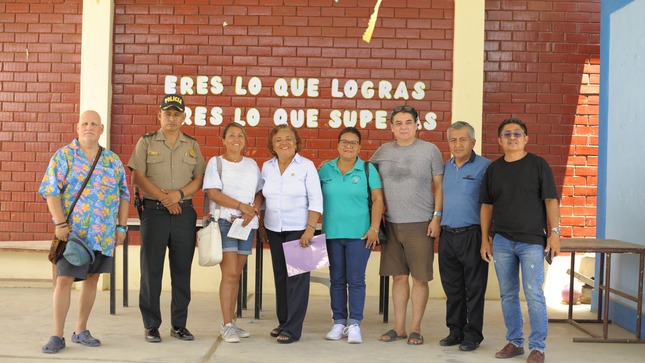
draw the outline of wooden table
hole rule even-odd
[[[569,285],[569,296],[573,297],[574,282],[575,254],[590,252],[600,254],[599,272],[594,289],[598,291],[598,314],[596,319],[573,319],[573,299],[569,298],[568,314],[567,319],[549,319],[550,322],[568,322],[592,337],[573,337],[574,342],[634,343],[645,343],[645,339],[641,338],[643,299],[643,284],[645,260],[645,246],[612,239],[561,239],[561,252],[571,252],[570,278]],[[608,337],[609,311],[610,294],[614,294],[637,303],[635,339],[613,339]],[[640,254],[637,296],[633,296],[611,287],[611,260],[612,254]],[[603,335],[599,336],[591,332],[581,325],[583,323],[603,323]]]

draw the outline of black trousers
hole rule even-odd
[[[276,294],[276,311],[280,328],[291,333],[296,339],[300,339],[302,335],[303,324],[307,311],[310,287],[310,273],[300,274],[292,277],[288,277],[284,253],[282,245],[285,242],[300,239],[305,230],[293,231],[275,232],[267,229],[267,235],[271,252]]]
[[[166,208],[154,201],[145,200],[141,223],[140,282],[139,306],[145,328],[159,328],[162,322],[160,306],[160,298],[166,249],[168,249],[172,290],[171,311],[171,325],[178,328],[186,327],[188,305],[191,299],[190,283],[191,279],[191,269],[196,243],[196,221],[197,215],[190,200],[181,202],[182,213],[178,215],[171,215]]]
[[[447,296],[446,311],[446,324],[450,331],[450,335],[461,338],[465,341],[480,343],[483,339],[482,330],[483,326],[485,295],[488,275],[488,263],[482,260],[480,255],[481,239],[481,231],[478,227],[461,233],[454,233],[444,230],[441,234],[438,251],[440,276],[443,288]]]

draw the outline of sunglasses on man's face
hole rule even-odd
[[[508,131],[506,131],[501,134],[502,139],[503,138],[508,139],[512,136],[517,139],[518,139],[523,136],[524,136],[524,133],[520,131],[512,131],[514,132]]]

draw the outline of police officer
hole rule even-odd
[[[141,255],[140,266],[141,272],[139,305],[145,329],[145,339],[149,342],[161,342],[159,328],[161,324],[160,297],[166,247],[169,251],[170,271],[172,283],[171,322],[171,336],[183,340],[193,340],[194,336],[186,329],[187,311],[191,296],[190,286],[191,266],[195,249],[197,215],[192,204],[192,197],[195,192],[201,189],[205,170],[205,161],[196,140],[179,130],[186,117],[184,100],[178,95],[164,95],[157,117],[161,125],[160,130],[143,135],[138,142],[128,165],[132,172],[132,182],[143,191],[143,213],[141,217]]]

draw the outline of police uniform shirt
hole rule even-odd
[[[173,149],[169,146],[162,131],[158,130],[154,132],[143,135],[138,142],[127,166],[132,170],[142,171],[152,183],[159,188],[168,191],[181,189],[188,184],[197,176],[204,175],[205,169],[205,162],[196,139],[183,133],[179,135]],[[152,197],[144,194],[144,198],[155,199]],[[188,196],[184,199],[189,199],[193,196]]]

